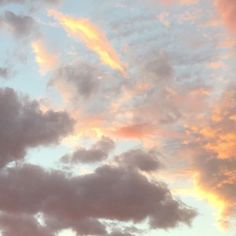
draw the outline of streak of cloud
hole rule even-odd
[[[69,16],[67,16],[55,10],[49,10],[49,15],[54,17],[63,27],[68,33],[73,38],[82,40],[84,44],[98,55],[103,63],[107,65],[113,69],[118,71],[124,74],[124,68],[117,54],[113,48],[111,44],[104,33],[100,29],[87,19],[79,19]]]

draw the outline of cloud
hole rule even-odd
[[[133,236],[133,234],[126,232],[128,233],[124,232],[115,231],[107,235],[110,236]]]
[[[199,1],[200,0],[148,0],[153,3],[158,3],[170,5],[175,4],[179,4],[184,6],[193,5],[197,4]]]
[[[62,161],[66,163],[75,163],[73,164],[80,163],[90,163],[95,162],[102,161],[107,159],[110,152],[114,149],[115,145],[113,141],[109,138],[105,137],[102,137],[99,141],[92,145],[91,149],[79,148],[70,155],[63,156]]]
[[[0,78],[7,79],[8,79],[10,75],[10,71],[9,68],[5,67],[0,67]]]
[[[6,11],[3,17],[3,20],[4,22],[9,28],[12,32],[15,37],[20,38],[27,38],[37,34],[37,24],[34,19],[30,16],[22,15],[18,15],[10,11]]]
[[[0,0],[0,5],[15,4],[28,4],[30,3],[26,0]],[[49,5],[55,5],[63,1],[61,0],[42,0],[43,3]],[[36,4],[37,2],[37,0],[32,0],[30,1],[31,5],[32,3]]]
[[[142,171],[146,171],[147,172],[151,171],[155,171],[160,168],[161,165],[158,159],[157,158],[157,154],[155,151],[151,151],[147,152],[140,149],[132,149],[134,150],[130,150],[117,156],[115,160],[121,165],[126,168],[131,169],[136,169],[136,168]]]
[[[118,136],[118,137],[130,139],[138,139],[150,136],[150,135],[154,134],[155,130],[154,132],[152,125],[148,124],[132,124],[130,125],[125,126],[121,127],[118,127],[114,132],[114,134]]]
[[[106,219],[124,222],[132,220],[137,223],[143,220],[148,219],[152,228],[162,228],[166,229],[175,227],[181,223],[190,224],[196,213],[181,202],[174,200],[170,192],[164,184],[151,182],[145,177],[135,171],[118,167],[104,166],[97,168],[95,172],[87,175],[66,178],[65,173],[58,171],[52,171],[48,172],[39,167],[25,164],[25,165],[13,168],[0,172],[0,207],[2,213],[14,215],[16,217],[24,214],[32,216],[40,212],[43,217],[46,229],[52,232],[58,231],[67,228],[71,228],[79,233],[81,229],[87,230],[86,224],[93,224],[97,225],[95,228],[101,232],[103,230],[99,223],[92,220]]]
[[[93,219],[89,219],[82,221],[78,223],[76,230],[76,231],[80,233],[80,235],[101,235],[106,234],[106,228],[99,220]]]
[[[41,74],[43,74],[43,75],[49,71],[50,71],[56,68],[59,63],[57,56],[51,53],[46,46],[44,41],[42,40],[36,40],[38,41],[33,41],[32,46],[33,51],[35,55],[36,61],[39,66]]]
[[[44,0],[44,2],[48,4],[53,5],[57,4],[63,1],[64,0]]]
[[[63,27],[68,33],[72,37],[76,39],[80,39],[87,47],[93,51],[99,56],[101,61],[105,64],[109,66],[113,69],[124,73],[124,69],[119,57],[113,48],[111,44],[104,33],[100,29],[87,19],[79,19],[64,15],[56,10],[50,10],[49,15],[54,17]]]
[[[26,97],[17,95],[13,89],[7,88],[0,88],[0,109],[1,113],[0,120],[0,167],[2,167],[9,162],[23,158],[28,148],[42,145],[46,145],[58,142],[62,137],[71,131],[73,123],[66,112],[60,112],[48,111],[44,113],[40,110],[39,105],[36,101],[31,101]]]
[[[94,96],[98,89],[100,84],[99,79],[100,75],[96,67],[92,66],[93,65],[83,63],[79,63],[74,65],[62,66],[56,70],[51,80],[50,84],[54,86],[59,91],[66,101],[75,102],[79,97],[87,100],[89,98],[93,95]]]
[[[198,193],[201,197],[205,198],[217,208],[219,215],[219,220],[222,226],[229,226],[231,221],[236,215],[236,187],[236,174],[235,170],[236,166],[236,150],[235,146],[236,138],[236,127],[234,117],[236,113],[236,107],[235,84],[233,83],[224,89],[220,97],[216,99],[208,114],[197,123],[187,126],[185,141],[188,143],[182,146],[181,153],[186,155],[186,153],[193,159],[192,164],[193,174]]]
[[[0,216],[0,222],[1,232],[3,236],[16,236],[14,235],[23,236],[27,235],[44,236],[54,236],[50,232],[40,225],[34,217],[30,215],[24,214],[17,215],[17,216],[13,214],[1,213]]]
[[[25,0],[0,0],[0,6],[2,3],[2,5],[6,4],[10,4],[14,3],[21,4],[25,2]]]
[[[147,78],[151,81],[156,82],[158,81],[161,85],[164,85],[168,83],[172,80],[174,73],[174,71],[168,54],[163,50],[156,50],[146,53],[146,60],[140,59],[136,62],[140,61],[141,70],[140,72]]]
[[[215,0],[215,3],[221,17],[225,24],[228,29],[235,33],[236,33],[236,2],[233,0]]]

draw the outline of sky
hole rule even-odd
[[[236,68],[236,0],[31,0],[0,0],[0,236],[164,236],[236,236]]]

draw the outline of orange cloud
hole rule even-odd
[[[209,143],[205,146],[207,149],[212,151],[218,155],[220,157],[218,158],[225,159],[230,158],[235,155],[236,151],[236,134],[234,133],[226,133],[218,136],[218,137],[219,138],[215,137],[215,140]]]
[[[68,33],[72,37],[76,39],[79,38],[86,46],[97,54],[100,58],[103,63],[107,65],[113,69],[118,71],[124,74],[124,68],[120,60],[118,55],[112,47],[105,34],[97,27],[87,19],[79,19],[67,16],[59,12],[54,10],[50,10],[49,15],[54,17],[63,27]]]
[[[236,205],[234,202],[234,199],[229,198],[220,190],[224,190],[226,185],[232,186],[236,181],[236,173],[231,171],[231,173],[226,174],[228,173],[224,173],[224,179],[221,180],[215,187],[209,188],[209,186],[206,186],[204,182],[201,179],[202,172],[195,172],[194,177],[194,194],[199,197],[203,199],[208,201],[216,210],[216,215],[219,225],[224,229],[230,227],[230,222],[229,218],[234,214],[231,210],[231,209],[235,209]]]
[[[220,61],[214,61],[207,64],[207,66],[208,68],[213,69],[215,70],[224,68],[225,66],[226,65],[222,62]]]
[[[46,47],[45,43],[41,40],[36,40],[38,41],[34,41],[31,46],[32,46],[33,52],[34,52],[36,61],[39,66],[41,74],[45,74],[49,71],[55,68],[58,64],[58,60],[57,56],[51,53]]]
[[[122,138],[125,138],[138,139],[152,135],[154,131],[152,126],[147,124],[133,124],[135,125],[125,126],[119,128],[114,132],[115,134],[116,135]]]
[[[215,3],[221,17],[225,24],[231,31],[236,33],[236,1],[234,0],[215,0]]]
[[[183,147],[180,154],[187,155],[192,157],[192,165],[194,170],[191,176],[193,176],[196,195],[209,201],[216,209],[221,226],[226,227],[230,226],[231,221],[236,215],[236,200],[235,195],[236,173],[236,144],[236,128],[235,124],[236,118],[235,114],[236,108],[235,85],[233,83],[222,92],[222,96],[215,101],[205,118],[186,129],[189,134],[186,138],[188,141]]]

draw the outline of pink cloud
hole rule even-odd
[[[236,1],[234,0],[216,0],[216,6],[222,19],[229,30],[236,33]]]

